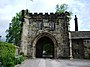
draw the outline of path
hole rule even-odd
[[[64,60],[56,59],[58,60],[48,59],[27,59],[29,60],[25,60],[19,67],[90,67],[90,60]]]

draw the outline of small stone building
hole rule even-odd
[[[69,20],[67,16],[69,13],[67,12],[59,14],[57,13],[49,13],[51,14],[45,13],[46,14],[40,13],[35,13],[33,14],[28,12],[28,10],[22,10],[22,27],[21,44],[21,52],[24,52],[24,55],[34,58],[53,57],[51,58],[88,58],[90,56],[90,52],[88,48],[89,46],[90,48],[90,31],[78,31],[78,27],[76,15],[75,18],[75,31],[69,31],[68,29],[69,25],[68,20]],[[48,48],[49,46],[49,49],[44,49],[47,48]],[[48,51],[49,53],[46,52]]]
[[[90,31],[71,31],[69,36],[71,48],[70,51],[71,51],[70,54],[71,52],[71,57],[76,58],[90,58]]]

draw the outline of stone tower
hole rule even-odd
[[[25,53],[24,54],[30,57],[35,58],[41,58],[45,56],[43,52],[44,50],[43,51],[43,46],[48,43],[49,44],[51,44],[52,48],[53,49],[51,54],[53,55],[50,57],[57,58],[67,58],[71,57],[69,55],[70,50],[69,52],[69,41],[68,26],[68,19],[67,14],[69,14],[68,12],[62,13],[61,14],[55,13],[49,13],[51,14],[45,13],[46,14],[41,13],[37,14],[39,13],[35,13],[33,14],[28,12],[28,10],[22,10],[22,17],[23,15],[22,22],[22,28],[21,43],[21,51]],[[47,56],[49,56],[48,54]]]

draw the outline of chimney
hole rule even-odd
[[[75,22],[75,31],[78,31],[78,23],[77,19],[78,19],[75,14],[75,20],[74,18]]]
[[[0,42],[1,40],[1,35],[0,37]]]

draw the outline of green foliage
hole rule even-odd
[[[10,67],[14,67],[14,63],[15,53],[15,48],[16,50],[15,46],[9,43],[4,42],[0,42],[0,62],[2,63],[3,67],[8,67],[6,66]]]
[[[53,45],[49,44],[45,44],[43,47],[43,49],[46,53],[48,55],[52,55],[53,51]]]
[[[20,63],[24,61],[24,57],[21,55],[17,56],[15,58],[15,65],[20,64],[22,64]]]
[[[58,3],[56,6],[56,13],[65,13],[66,11],[70,14],[67,14],[67,18],[68,16],[70,22],[72,13],[71,11],[67,11],[69,7],[68,6],[67,4],[61,4],[60,7]]]
[[[59,13],[63,13],[68,9],[68,5],[66,4],[61,4],[60,7],[58,3],[56,6],[56,12]]]
[[[12,23],[9,24],[9,29],[5,31],[7,32],[6,39],[7,42],[12,43],[15,45],[19,46],[21,35],[21,24],[22,26],[21,18],[22,20],[21,11],[20,13],[16,13],[16,16],[12,18],[12,22],[11,20]]]
[[[0,67],[2,66],[2,63],[0,61]]]

